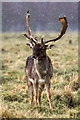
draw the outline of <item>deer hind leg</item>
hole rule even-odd
[[[49,103],[50,107],[50,109],[54,108],[52,106],[51,96],[50,89],[50,84],[48,80],[48,83],[45,84],[46,91]]]
[[[34,100],[33,87],[33,85],[29,80],[28,85],[30,97],[30,104],[32,104]]]
[[[39,83],[38,92],[38,96],[37,101],[38,105],[41,105],[41,94],[44,88],[44,84],[40,85]]]

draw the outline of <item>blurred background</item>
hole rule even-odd
[[[65,15],[67,18],[69,23],[69,27],[68,30],[70,31],[74,31],[78,29],[78,3],[76,2],[65,2],[67,3],[63,2],[3,2],[2,5],[2,31],[5,32],[15,32],[26,31],[26,26],[25,21],[26,11],[29,10],[30,10],[31,17],[30,22],[31,27],[33,31],[58,31],[61,27],[58,21],[59,16],[60,17],[63,17]]]

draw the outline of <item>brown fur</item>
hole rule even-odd
[[[30,91],[30,97],[31,95],[30,99],[31,98],[30,102],[32,105],[33,101],[33,95],[34,95],[36,100],[36,104],[39,104],[40,105],[41,94],[45,85],[46,89],[46,90],[50,106],[51,109],[52,107],[51,99],[50,90],[50,79],[52,78],[53,74],[53,69],[52,64],[50,59],[46,54],[46,47],[41,44],[36,44],[33,49],[33,55],[28,57],[26,63],[25,72],[26,70],[26,75],[28,79],[28,86]],[[39,80],[41,79],[45,80],[44,82],[40,82]],[[32,83],[29,79],[33,79],[34,83]],[[39,73],[39,76],[38,73],[36,72],[36,68]],[[36,61],[36,65],[35,67],[35,63]]]

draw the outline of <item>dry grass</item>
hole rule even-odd
[[[80,92],[80,87],[78,79],[78,37],[76,31],[75,33],[71,32],[73,33],[67,33],[60,41],[56,42],[54,48],[50,50],[47,51],[47,53],[50,57],[52,61],[52,63],[54,67],[54,75],[51,81],[51,90],[52,98],[54,109],[50,111],[45,91],[43,92],[42,97],[42,103],[41,107],[31,106],[29,104],[29,98],[27,86],[25,79],[24,81],[25,72],[24,74],[24,69],[26,58],[33,52],[26,45],[27,40],[22,36],[22,33],[4,33],[2,37],[3,39],[1,43],[2,44],[1,48],[2,54],[1,53],[2,59],[2,68],[3,72],[0,72],[2,77],[1,78],[1,90],[2,90],[1,94],[1,98],[2,98],[0,111],[2,112],[2,117],[7,118],[55,118],[80,118],[79,106],[80,104],[80,96],[79,98]],[[44,33],[45,37],[45,40],[50,39],[56,36],[57,33]],[[42,34],[40,33],[36,33],[36,35],[40,38]],[[69,44],[69,40],[72,40],[72,44]]]

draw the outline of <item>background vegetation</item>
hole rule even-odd
[[[56,42],[54,48],[50,50],[47,51],[47,53],[50,57],[51,58],[54,69],[54,75],[52,79],[51,80],[51,92],[54,109],[52,110],[49,109],[49,104],[47,100],[45,89],[42,94],[42,102],[41,107],[31,106],[29,103],[29,97],[26,80],[25,79],[25,74],[24,70],[26,58],[30,55],[32,54],[32,50],[28,47],[26,45],[27,40],[23,37],[22,33],[4,33],[2,36],[1,46],[1,50],[2,54],[1,53],[2,63],[2,72],[0,72],[2,76],[1,77],[1,85],[0,87],[2,92],[0,93],[1,95],[1,106],[0,110],[2,115],[2,117],[19,118],[80,118],[80,110],[79,112],[80,104],[80,88],[78,78],[78,36],[76,32],[70,32],[72,33],[67,33],[61,40]],[[45,40],[51,39],[57,35],[57,33],[44,33],[45,37]],[[35,33],[39,38],[41,37],[42,33]],[[69,44],[69,40],[73,40],[71,44]],[[1,34],[0,37],[1,39]]]
[[[67,17],[69,25],[69,28],[67,29],[74,31],[72,30],[77,30],[78,28],[78,2],[3,2],[2,5],[2,31],[9,32],[15,31],[19,32],[22,31],[26,31],[25,18],[27,9],[28,10],[30,10],[31,17],[30,21],[31,29],[34,31],[47,31],[45,30],[50,31],[59,31],[61,27],[58,22],[58,18],[61,17],[63,17],[65,15]]]

